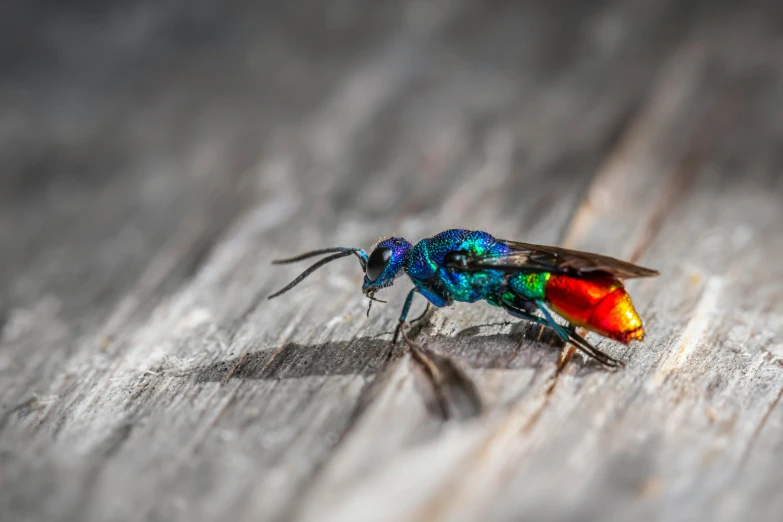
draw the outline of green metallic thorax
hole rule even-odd
[[[437,306],[446,306],[454,301],[471,302],[486,300],[492,304],[497,305],[505,293],[510,291],[529,299],[543,299],[548,274],[509,274],[503,271],[490,269],[478,271],[466,272],[449,266],[453,261],[453,255],[464,255],[471,258],[483,256],[504,255],[509,247],[485,232],[456,229],[447,231],[436,236],[421,241],[413,247],[406,268],[408,274],[424,296]]]

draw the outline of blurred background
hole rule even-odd
[[[381,503],[351,503],[358,486],[346,480],[384,469],[383,459],[334,476],[334,490],[320,474],[364,410],[369,383],[388,358],[388,345],[366,337],[388,333],[398,313],[402,289],[364,323],[359,269],[347,262],[312,278],[299,297],[267,304],[263,298],[297,272],[268,266],[270,259],[326,245],[369,247],[380,237],[398,233],[414,241],[452,227],[481,228],[500,237],[589,249],[653,265],[671,278],[638,289],[659,348],[636,366],[652,372],[682,335],[706,335],[708,327],[686,330],[699,302],[728,314],[733,306],[755,318],[754,357],[781,357],[778,284],[730,302],[728,288],[757,288],[748,271],[773,282],[782,273],[766,261],[782,253],[779,231],[783,195],[783,5],[780,1],[580,0],[528,1],[183,1],[6,1],[0,6],[0,415],[2,510],[13,520],[206,519],[228,516],[267,520],[308,519],[365,520]],[[615,498],[613,474],[606,470],[601,496],[589,487],[590,467],[569,462],[578,485],[553,512],[544,503],[563,476],[541,478],[542,493],[519,498],[498,486],[459,511],[468,520],[492,503],[496,520],[516,520],[521,511],[566,518],[590,505],[590,498]],[[509,356],[500,385],[487,392],[491,407],[509,408],[532,395],[517,368],[554,368],[551,352]],[[676,491],[649,485],[671,502],[627,508],[640,517],[672,514],[682,492],[700,491],[684,513],[697,513],[722,493],[695,471]],[[263,381],[231,380],[233,370],[253,380],[254,369],[242,366],[249,352],[263,373],[289,342],[299,343],[300,355],[276,360],[291,379],[284,392]],[[441,432],[443,423],[400,415],[416,426],[376,453],[390,455]],[[473,325],[497,323],[498,317],[462,308],[433,328],[447,338]],[[420,519],[393,511],[401,497],[388,494],[387,515],[395,520],[454,519],[448,511],[420,511]],[[480,382],[501,364],[470,360]],[[299,357],[327,370],[299,370]],[[768,405],[748,387],[747,404]],[[731,359],[732,371],[745,371],[747,360]],[[733,506],[749,505],[755,494],[745,492]],[[339,510],[326,500],[347,494]],[[723,332],[721,339],[743,338],[743,332]],[[747,324],[733,316],[716,324]],[[536,466],[514,474],[524,481]]]
[[[195,249],[203,253],[230,223],[260,205],[271,242],[293,250],[357,219],[373,227],[338,233],[339,242],[360,246],[394,232],[423,236],[443,226],[477,226],[556,243],[559,236],[535,229],[544,209],[569,214],[629,125],[662,83],[681,80],[680,90],[695,89],[694,100],[683,100],[684,124],[750,70],[755,74],[780,50],[766,39],[780,28],[777,2],[628,1],[624,2],[477,2],[450,0],[419,2],[196,2],[4,2],[0,19],[2,78],[0,85],[1,238],[5,257],[0,282],[6,300],[23,303],[47,291],[77,307],[121,294],[178,227],[198,228]],[[690,129],[685,128],[659,151],[674,157]],[[730,56],[729,70],[703,54],[716,48]],[[706,68],[694,88],[684,76],[690,66]],[[288,229],[283,225],[295,218],[298,226]]]

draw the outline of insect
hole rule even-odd
[[[284,288],[269,297],[274,298],[290,290],[318,268],[339,258],[356,255],[365,274],[362,290],[372,306],[376,292],[393,285],[397,278],[406,273],[415,286],[407,295],[393,340],[396,344],[400,334],[411,345],[405,331],[405,326],[414,297],[418,294],[427,299],[427,308],[419,319],[423,318],[431,306],[446,307],[457,301],[472,303],[483,300],[505,310],[515,318],[531,321],[553,328],[558,336],[608,369],[620,368],[623,363],[599,350],[578,334],[576,328],[581,327],[624,344],[644,338],[643,325],[623,284],[624,279],[656,276],[659,272],[606,256],[554,247],[497,239],[486,232],[477,230],[451,229],[413,244],[403,238],[391,237],[376,244],[369,255],[362,249],[339,247],[311,251],[289,259],[274,261],[275,265],[291,263],[321,255],[331,254],[314,264]],[[561,316],[569,324],[563,325],[555,321],[554,314]]]

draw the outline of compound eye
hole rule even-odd
[[[387,247],[377,247],[370,255],[367,263],[366,274],[370,282],[377,280],[381,275],[388,264],[392,256],[392,249]]]

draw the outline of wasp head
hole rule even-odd
[[[363,286],[363,293],[372,299],[376,291],[393,285],[394,281],[402,272],[408,261],[412,247],[410,243],[402,238],[393,237],[379,242],[372,250],[367,261]]]

